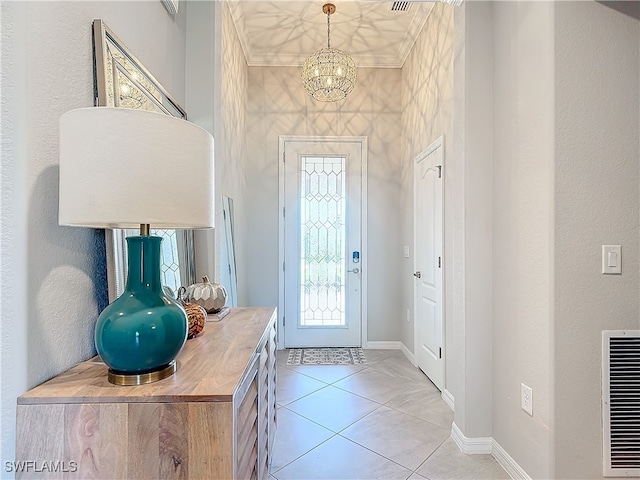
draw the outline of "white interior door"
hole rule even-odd
[[[280,141],[283,150],[282,201],[283,227],[281,231],[281,254],[283,265],[284,343],[286,347],[304,347],[361,346],[361,308],[363,279],[362,224],[363,167],[362,142],[333,137],[326,139],[305,139]]]
[[[415,356],[418,366],[441,391],[444,385],[443,337],[443,205],[442,169],[443,161],[443,137],[441,137],[415,159],[414,170],[414,185],[415,285],[414,295],[415,307]]]

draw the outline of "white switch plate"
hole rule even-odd
[[[409,258],[410,255],[409,250],[409,246],[404,246],[404,258]]]
[[[602,274],[621,274],[621,245],[602,245]]]
[[[532,400],[532,388],[528,386],[521,382],[521,408],[527,413],[531,416],[533,415]]]

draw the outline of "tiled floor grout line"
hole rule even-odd
[[[301,454],[284,465],[274,472],[270,472],[270,475],[277,479],[276,473],[287,467],[289,465],[305,455],[310,453],[332,439],[338,436],[345,440],[369,451],[373,454],[392,462],[411,472],[407,477],[407,479],[414,474],[433,453],[435,453],[435,450],[430,454],[427,457],[416,469],[412,469],[384,455],[341,434],[345,430],[359,421],[376,411],[379,407],[378,408],[350,424],[338,432],[335,432],[322,425],[299,414],[291,410],[287,409],[288,411],[332,432],[333,435]],[[436,450],[442,446],[443,441],[436,449]]]
[[[345,389],[336,385],[331,384],[327,386],[332,386],[347,393],[354,395],[369,401],[377,404],[380,406],[385,406],[389,408],[404,414],[421,420],[431,424],[435,426],[442,427],[442,426],[433,423],[411,414],[404,412],[387,404],[399,396],[405,394],[410,388],[410,387],[400,392],[396,395],[391,398],[384,403],[378,401],[367,397],[363,395]],[[312,393],[319,391],[319,389]],[[289,403],[294,403],[293,401]]]
[[[280,408],[286,409],[290,413],[300,417],[332,433],[332,435],[323,441],[298,456],[284,465],[274,472],[269,472],[270,475],[277,479],[274,474],[283,469],[303,456],[309,453],[320,446],[333,438],[339,434],[329,429],[325,426],[318,423],[298,413],[281,405]],[[277,435],[277,429],[276,431],[276,437]]]
[[[338,379],[331,383],[328,383],[324,381],[303,372],[298,372],[297,370],[286,367],[283,367],[290,371],[303,375],[314,380],[319,381],[323,383],[327,383],[327,385],[333,385],[333,384],[343,380],[353,375],[357,374],[366,369],[367,368],[362,368],[364,369],[349,374],[344,377]]]
[[[335,384],[353,375],[355,375],[363,371],[364,369],[346,376],[332,383],[328,383],[318,379],[318,378],[299,372],[295,372],[295,370],[289,369],[289,370],[325,384],[325,386],[304,395],[292,401],[285,405],[279,404],[282,407],[292,404],[301,399],[318,392],[328,386],[332,386],[350,394],[355,395],[366,400],[376,403],[380,406],[384,406],[398,412],[412,417],[430,424],[436,427],[443,428],[447,428],[440,425],[436,424],[420,417],[410,414],[387,404],[399,396],[404,394],[412,387],[409,387],[388,400],[383,404],[378,401],[345,389],[336,385]],[[392,377],[393,376],[380,372],[376,372],[378,373]],[[290,408],[289,410],[293,412]]]
[[[392,469],[398,469],[396,478],[403,478],[407,480],[414,475],[414,479],[423,478],[439,478],[437,472],[437,465],[445,464],[452,453],[457,460],[459,454],[453,454],[451,437],[450,412],[445,413],[439,402],[444,402],[441,395],[430,382],[424,382],[412,373],[414,365],[409,361],[406,365],[402,362],[393,359],[401,359],[406,360],[406,358],[393,353],[371,363],[332,381],[328,381],[314,376],[312,369],[306,368],[304,372],[298,371],[295,365],[288,366],[278,362],[278,368],[285,368],[292,384],[287,386],[286,392],[293,398],[308,388],[314,388],[320,384],[322,386],[291,401],[284,405],[278,403],[278,408],[287,415],[294,415],[298,420],[286,415],[287,421],[292,421],[293,432],[304,432],[305,425],[310,429],[309,433],[313,433],[313,437],[309,437],[310,441],[306,441],[300,444],[300,448],[309,449],[302,452],[296,449],[279,458],[286,463],[278,466],[278,470],[269,472],[270,478],[274,480],[292,477],[292,473],[297,471],[296,479],[306,471],[311,474],[314,470],[300,470],[301,466],[308,468],[320,459],[324,462],[331,462],[331,457],[325,457],[329,452],[333,452],[336,447],[347,448],[349,452],[356,448],[368,455],[374,455],[371,461],[378,466],[378,462],[384,462],[388,465],[396,465]],[[411,425],[412,420],[406,417],[414,419],[429,428],[439,429],[434,431],[433,441],[430,446],[426,443],[410,455],[396,453],[386,448],[387,434],[391,440],[398,434],[400,439],[405,431],[401,425]],[[343,418],[349,422],[346,426],[341,426],[342,421],[333,421],[332,410],[324,411],[325,406],[329,409],[352,408],[350,403],[341,404],[341,399],[350,400],[343,394],[350,394],[368,402],[365,407],[360,407],[351,414]],[[314,400],[309,400],[300,404],[303,414],[291,409],[292,404],[305,398],[323,391],[330,386],[336,390],[327,390],[317,399],[327,399],[314,408],[320,408],[315,412],[323,412],[319,416],[303,405],[313,405]],[[367,428],[373,428],[373,431],[386,432],[383,436],[372,442],[362,435],[364,431],[357,427],[361,422]],[[362,474],[353,473],[354,464],[358,470],[361,464],[350,462],[348,457],[342,460],[350,473],[357,476]],[[345,372],[331,372],[327,368],[317,375],[330,379]],[[394,420],[389,425],[388,420],[384,421],[392,431],[378,430],[378,422],[386,418]],[[339,386],[337,384],[354,376],[368,371],[371,372],[356,380],[348,381],[347,385]],[[416,402],[425,399],[426,411],[421,408],[416,409]],[[368,408],[374,409],[353,420],[350,415],[358,415]],[[462,463],[467,468],[476,468],[477,463],[467,464],[465,459]],[[385,377],[397,379],[393,384],[386,385]],[[325,421],[336,426],[338,431],[323,425]],[[413,465],[420,462],[415,468],[410,468],[399,462],[406,462]],[[353,405],[358,405],[360,401],[352,398]],[[360,393],[350,391],[346,387],[357,389]],[[319,383],[314,384],[303,379],[303,377]],[[329,469],[339,476],[340,469],[334,470]],[[349,429],[353,439],[346,436]],[[394,394],[390,399],[384,399],[390,394]],[[323,476],[319,478],[335,478],[332,476]],[[311,453],[322,447],[321,452]],[[317,417],[317,421],[305,416]],[[421,428],[414,424],[411,429]],[[366,469],[367,463],[362,463],[362,467]],[[376,400],[365,395],[384,400]],[[380,417],[368,418],[376,414]],[[316,426],[326,432],[316,430]],[[288,455],[296,455],[291,460]],[[426,453],[426,457],[422,460],[421,456]],[[300,365],[307,368],[312,365]],[[389,410],[380,410],[384,406]],[[490,471],[483,466],[483,471]],[[393,401],[396,406],[389,405]],[[422,470],[423,476],[417,471]],[[289,438],[286,434],[283,438]],[[329,435],[326,439],[323,435]],[[406,478],[403,472],[407,472]],[[346,365],[335,365],[338,367]]]
[[[369,451],[374,454],[394,463],[407,470],[412,473],[406,478],[408,478],[416,472],[412,469],[374,450],[353,440],[338,433],[336,435]],[[416,470],[424,463],[427,459],[420,463]],[[343,432],[347,427],[340,432]],[[442,445],[440,444],[438,448]],[[433,453],[428,456],[430,456],[434,453]]]
[[[440,449],[449,438],[451,438],[451,435],[450,435],[442,441],[427,457],[414,471],[413,473],[417,473],[417,471]]]
[[[279,408],[284,408],[289,411],[289,412],[323,428],[323,429],[327,430],[335,435],[339,434],[338,433],[331,429],[297,412],[286,407],[286,406],[282,406]],[[277,430],[276,433],[277,435]]]
[[[384,405],[364,397],[359,397],[372,402],[378,405],[375,409],[361,417],[358,418],[337,432],[329,428],[325,425],[323,425],[291,409],[287,408],[287,410],[317,425],[338,435],[343,431],[364,418],[377,410]],[[323,389],[321,389],[311,393],[315,393]],[[281,406],[281,408],[286,408],[286,406]],[[345,393],[351,393],[350,391]],[[312,394],[308,394],[307,396]],[[302,399],[303,397],[299,397]]]
[[[336,433],[332,432],[334,434],[328,438],[317,445],[301,454],[286,464],[279,468],[274,472],[269,472],[269,474],[275,478],[278,478],[273,474],[282,470],[292,463],[299,459],[300,458],[308,454],[319,447],[337,436],[340,436]],[[322,427],[325,428],[327,427]]]
[[[380,453],[373,450],[362,444],[343,435],[343,432],[360,421],[371,415],[382,407],[386,407],[398,412],[412,417],[439,428],[444,427],[406,413],[378,402],[344,390],[345,391],[361,397],[379,405],[377,407],[363,416],[358,418],[337,432],[303,415],[283,406],[280,408],[285,408],[290,412],[312,423],[330,431],[333,435],[291,461],[277,470],[276,472],[281,470],[291,463],[314,450],[333,438],[338,436],[365,449],[398,465],[406,469],[412,471],[408,478],[416,472],[443,444],[451,436],[446,437],[414,470]],[[320,389],[311,393],[317,393]]]

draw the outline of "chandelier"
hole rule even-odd
[[[327,47],[319,49],[304,62],[301,75],[304,87],[307,93],[318,101],[331,102],[344,99],[354,88],[356,77],[356,68],[355,63],[351,57],[342,51],[331,48],[330,41],[330,15],[336,12],[336,6],[328,2],[321,9],[327,16]]]

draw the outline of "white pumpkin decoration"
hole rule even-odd
[[[205,275],[202,283],[197,283],[189,286],[186,290],[185,297],[185,302],[192,303],[202,306],[208,313],[217,313],[225,306],[227,295],[226,289],[221,284],[210,283],[209,278]]]

